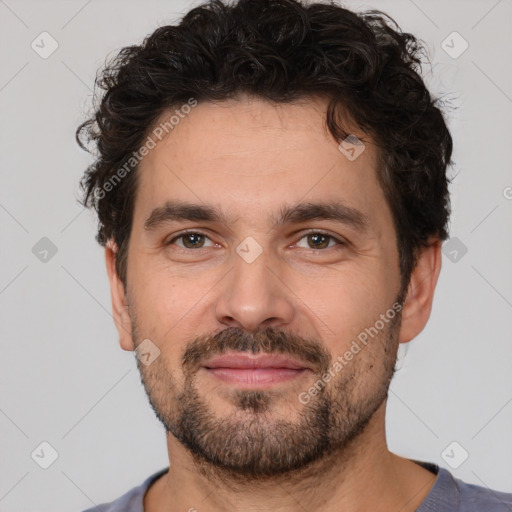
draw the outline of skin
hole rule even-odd
[[[324,125],[326,103],[320,99],[277,106],[259,99],[244,96],[219,103],[200,103],[141,162],[128,254],[126,287],[115,270],[116,246],[110,242],[106,249],[106,262],[111,288],[113,313],[123,350],[134,350],[143,339],[149,339],[160,348],[160,357],[149,366],[138,365],[153,406],[170,422],[175,421],[179,394],[183,392],[188,376],[182,365],[183,355],[192,342],[234,327],[253,334],[270,327],[318,344],[333,360],[350,348],[351,341],[392,306],[400,289],[397,242],[391,213],[376,177],[377,151],[367,138],[364,152],[353,162],[343,156]],[[435,482],[434,474],[388,450],[385,435],[385,398],[398,343],[406,343],[422,331],[430,315],[434,291],[441,266],[440,241],[435,239],[421,252],[410,280],[400,322],[383,330],[328,383],[323,394],[339,405],[336,413],[342,422],[348,403],[359,407],[381,396],[363,430],[351,440],[337,446],[306,467],[267,478],[243,478],[200,460],[170,432],[166,433],[170,470],[147,491],[144,501],[145,511],[249,511],[264,510],[287,511],[415,511]],[[189,375],[197,394],[220,424],[239,421],[241,425],[255,424],[261,436],[271,434],[279,421],[298,426],[306,406],[297,399],[300,392],[308,390],[319,376],[310,370],[293,380],[273,386],[265,415],[251,409],[241,411],[235,389],[202,370]],[[282,206],[315,201],[340,200],[368,217],[366,232],[331,220],[316,220],[273,228],[273,218]],[[230,220],[228,224],[199,221],[173,221],[148,232],[143,225],[153,210],[171,199],[218,206]],[[250,265],[235,250],[248,235],[255,239],[263,251]],[[187,228],[208,236],[200,249],[185,247],[183,238],[167,244]],[[307,235],[309,230],[319,230],[349,243],[339,247],[334,240],[317,250]],[[350,133],[363,136],[355,127]]]

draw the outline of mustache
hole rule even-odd
[[[296,334],[282,331],[271,327],[253,333],[245,331],[237,327],[230,327],[212,335],[208,335],[197,338],[189,344],[183,356],[182,362],[183,368],[189,372],[197,371],[201,366],[202,362],[214,356],[221,355],[229,351],[276,354],[295,357],[310,364],[320,372],[324,371],[328,368],[331,359],[330,355],[322,345],[315,340],[308,340]]]

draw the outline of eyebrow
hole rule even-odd
[[[273,228],[286,224],[296,224],[313,220],[330,220],[353,228],[365,233],[369,227],[368,218],[360,211],[341,202],[329,202],[314,202],[301,203],[291,206],[285,206],[280,209],[277,216],[271,217],[274,221]],[[144,223],[144,229],[152,232],[168,222],[177,221],[196,221],[229,224],[229,218],[218,208],[213,206],[182,202],[173,202],[169,201],[162,206],[154,209]]]

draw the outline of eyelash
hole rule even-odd
[[[337,242],[337,245],[341,247],[349,245],[348,243],[335,237],[329,233],[319,230],[313,230],[303,234],[299,240],[299,241],[306,237],[310,235],[321,235],[326,237],[333,241]],[[180,234],[176,236],[169,241],[165,243],[166,246],[173,245],[175,241],[183,238],[188,235],[192,235],[193,234],[202,236],[206,238],[210,239],[208,235],[200,231],[187,231]],[[181,247],[177,246],[184,252],[194,251],[198,252],[204,249],[208,249],[208,247],[200,247],[196,249],[192,248]],[[323,249],[319,249],[309,248],[309,250],[317,252],[318,251],[325,251],[336,247],[328,247]]]

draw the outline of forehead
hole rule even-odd
[[[356,159],[348,159],[325,127],[326,102],[319,99],[310,99],[291,104],[274,104],[260,99],[244,97],[218,103],[201,102],[184,115],[164,139],[158,142],[140,164],[138,186],[135,208],[135,217],[149,215],[151,210],[170,201],[184,201],[216,206],[234,219],[244,218],[253,223],[275,224],[276,215],[284,205],[302,202],[336,202],[341,199],[346,206],[356,209],[377,221],[390,216],[376,176],[376,151],[370,140],[358,149],[364,149]],[[159,122],[164,122],[172,115],[172,111],[163,114]],[[362,138],[363,134],[354,129],[354,133]]]

